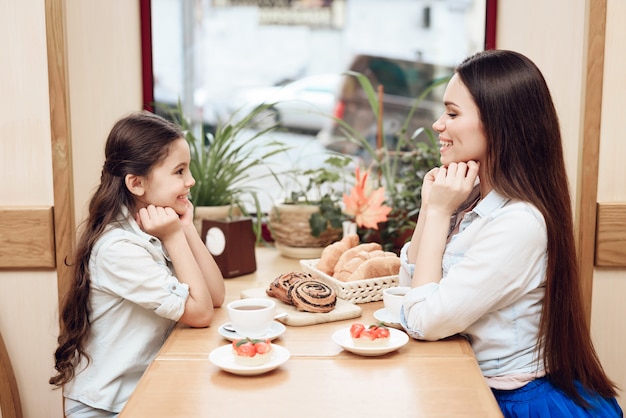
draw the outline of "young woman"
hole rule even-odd
[[[606,377],[593,347],[583,307],[575,250],[572,213],[558,118],[545,80],[536,66],[521,54],[509,51],[485,51],[467,59],[457,68],[444,93],[445,112],[432,126],[439,136],[442,165],[428,173],[423,185],[421,212],[411,241],[402,250],[401,284],[413,287],[403,302],[402,324],[413,338],[435,340],[461,333],[469,339],[481,369],[506,417],[622,417],[622,412],[615,399],[617,387]]]
[[[51,384],[64,387],[66,417],[112,417],[121,411],[145,369],[155,356],[177,320],[192,327],[205,327],[211,323],[215,307],[223,304],[225,289],[220,270],[198,235],[193,224],[193,207],[188,198],[189,191],[195,182],[189,171],[190,151],[182,131],[175,125],[153,114],[143,112],[130,115],[116,122],[107,140],[100,184],[89,203],[89,213],[78,241],[73,266],[73,281],[64,301],[60,314],[61,330],[55,355],[57,374],[49,380]]]

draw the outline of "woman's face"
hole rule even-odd
[[[439,133],[441,164],[447,166],[453,162],[466,162],[470,160],[481,162],[484,167],[487,149],[487,141],[483,129],[478,108],[468,90],[456,73],[447,85],[444,95],[445,112],[441,116],[433,125],[433,129]]]

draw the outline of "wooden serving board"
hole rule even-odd
[[[244,289],[240,294],[241,298],[263,297],[270,298],[276,302],[277,313],[287,312],[288,316],[276,320],[288,326],[305,326],[356,318],[361,316],[362,310],[359,306],[338,298],[335,308],[331,311],[326,313],[319,313],[303,312],[298,310],[293,306],[285,303],[276,298],[268,296],[264,288]]]

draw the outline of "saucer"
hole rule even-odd
[[[385,326],[395,328],[402,330],[402,326],[399,322],[395,322],[395,320],[390,316],[388,312],[385,308],[382,308],[374,312],[374,318],[379,321],[383,323]]]
[[[269,362],[265,364],[257,366],[246,366],[236,363],[233,353],[233,346],[230,344],[215,348],[209,355],[209,360],[215,365],[227,372],[239,375],[257,375],[268,372],[275,369],[287,361],[290,357],[290,353],[286,348],[277,345],[273,345],[273,352]]]
[[[261,339],[267,339],[274,340],[285,332],[286,328],[281,322],[274,321],[271,326],[267,334],[261,337],[255,337]],[[245,338],[247,336],[241,336],[236,332],[224,329],[224,324],[218,328],[218,333],[225,338],[231,342],[238,339]]]
[[[390,333],[389,345],[382,347],[367,347],[355,346],[350,335],[350,328],[345,328],[335,332],[332,336],[332,340],[339,345],[345,350],[363,356],[380,356],[396,350],[405,345],[409,340],[408,335],[403,332],[393,328],[389,329]]]

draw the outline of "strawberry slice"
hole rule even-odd
[[[350,334],[352,338],[359,338],[361,334],[365,329],[365,325],[358,323],[353,323],[350,329]]]
[[[384,327],[378,327],[375,332],[376,332],[376,338],[387,338],[390,336],[390,332],[388,328]]]
[[[255,349],[257,354],[265,354],[271,351],[271,344],[269,340],[264,340],[266,341],[261,341],[254,344]]]
[[[256,350],[252,341],[248,339],[242,339],[240,340],[233,341],[233,348],[239,356],[252,357],[256,354]]]

